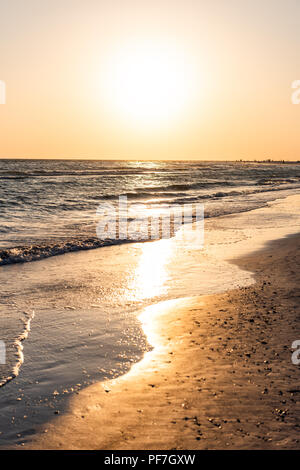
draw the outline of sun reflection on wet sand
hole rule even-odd
[[[173,240],[169,239],[141,244],[141,253],[139,262],[134,274],[134,277],[131,289],[132,289],[134,300],[139,301],[160,296],[167,293],[168,287],[167,288],[168,272],[167,265],[171,258],[174,245]]]

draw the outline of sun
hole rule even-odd
[[[112,53],[107,67],[106,92],[106,99],[111,110],[117,119],[121,119],[127,123],[136,127],[146,127],[151,128],[169,124],[180,117],[187,105],[191,95],[193,76],[187,56],[182,49],[173,45],[148,41],[142,41],[129,44]]]

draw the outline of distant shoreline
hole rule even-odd
[[[207,160],[201,159],[191,159],[191,160],[182,158],[174,159],[145,159],[123,158],[117,159],[113,158],[108,158],[100,157],[102,158],[82,157],[43,157],[45,158],[37,157],[0,157],[0,162],[1,160],[5,161],[9,160],[14,161],[42,161],[46,160],[57,161],[92,161],[123,162],[164,162],[168,163],[173,162],[194,163],[192,162],[205,163],[251,163],[282,164],[300,164],[300,160],[274,160],[270,159],[260,160],[252,160],[236,159],[235,160],[223,159],[225,160],[217,159],[216,160],[212,159]]]

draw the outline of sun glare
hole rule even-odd
[[[109,106],[118,119],[124,119],[129,125],[140,126],[146,126],[151,128],[168,124],[180,117],[187,105],[190,98],[193,78],[191,71],[191,65],[183,51],[173,45],[154,43],[148,41],[123,47],[111,55],[108,68],[106,88],[107,90],[106,97],[109,101]]]

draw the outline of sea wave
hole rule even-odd
[[[226,197],[229,196],[235,196],[255,194],[291,189],[296,189],[300,187],[299,181],[295,182],[291,180],[286,180],[281,183],[274,184],[266,183],[260,187],[253,185],[251,190],[251,185],[245,184],[244,188],[240,183],[238,187],[236,184],[227,182],[227,184],[203,183],[195,185],[177,185],[167,186],[165,191],[163,191],[162,187],[156,188],[144,188],[140,191],[125,192],[121,194],[112,194],[102,195],[99,197],[95,197],[96,200],[110,200],[115,201],[120,197],[126,197],[130,200],[138,199],[142,199],[146,200],[151,199],[151,203],[160,202],[163,198],[165,203],[185,203],[200,202],[206,200]],[[186,191],[190,189],[204,189],[209,186],[213,189],[220,188],[218,191],[206,193],[201,192],[192,194]],[[227,190],[225,189],[231,187],[236,189]],[[169,189],[174,189],[174,191],[166,191]],[[175,191],[181,189],[181,192]]]
[[[237,188],[237,190],[218,191],[210,194],[200,194],[172,193],[172,199],[151,201],[151,205],[156,203],[161,205],[164,210],[168,209],[172,210],[179,205],[186,204],[192,207],[194,203],[204,203],[208,200],[215,201],[222,200],[227,197],[237,201],[232,205],[223,203],[217,206],[208,204],[205,208],[205,218],[216,217],[229,214],[248,211],[263,206],[267,203],[266,199],[260,200],[250,200],[253,195],[261,193],[274,193],[274,196],[267,199],[269,200],[280,198],[280,189],[299,189],[300,185],[288,184],[283,188],[276,186],[243,190]],[[50,257],[72,252],[100,248],[106,246],[128,243],[134,243],[148,241],[148,238],[144,239],[140,237],[135,239],[127,239],[109,238],[102,240],[92,235],[88,237],[70,237],[66,239],[55,238],[48,242],[45,242],[14,246],[10,246],[0,249],[0,266],[35,261]],[[3,225],[2,232],[9,232],[10,226]],[[247,204],[240,204],[242,200],[240,196],[245,196]],[[80,230],[81,232],[90,233],[84,225]],[[145,215],[144,223],[148,223],[148,215]],[[126,220],[130,222],[135,219],[131,217]],[[136,214],[136,215],[141,223],[140,215]]]
[[[140,240],[123,240],[113,239],[101,240],[94,238],[95,239],[88,238],[90,239],[75,240],[71,241],[27,246],[19,246],[11,248],[1,249],[0,252],[0,266],[19,263],[35,261],[71,252],[92,249],[124,243],[142,241]]]
[[[24,178],[47,177],[67,177],[72,176],[81,177],[88,176],[86,177],[95,176],[114,176],[118,177],[123,175],[128,176],[142,175],[146,174],[151,175],[151,174],[156,175],[167,173],[169,174],[171,172],[169,170],[163,169],[156,170],[143,168],[139,169],[117,168],[119,169],[106,168],[108,169],[94,170],[78,170],[74,171],[62,170],[54,171],[56,170],[44,170],[22,171],[16,171],[18,170],[10,171],[0,171],[0,179],[15,179]]]

